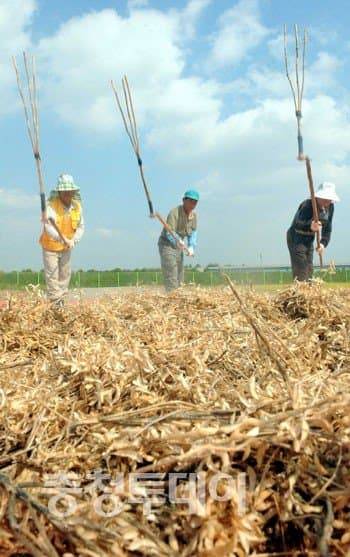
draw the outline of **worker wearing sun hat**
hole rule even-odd
[[[318,188],[315,194],[319,216],[319,222],[313,221],[313,212],[311,199],[307,199],[301,203],[296,213],[292,223],[287,233],[287,242],[291,259],[293,278],[302,281],[307,281],[312,278],[313,270],[313,249],[315,235],[319,230],[321,240],[320,247],[315,250],[322,253],[329,243],[331,235],[334,210],[334,203],[340,201],[334,184],[329,182],[323,182]]]
[[[171,210],[167,218],[167,223],[177,238],[177,242],[173,237],[164,227],[159,239],[158,244],[164,280],[165,288],[168,292],[180,286],[184,280],[184,252],[188,255],[193,257],[197,242],[197,216],[194,210],[198,203],[199,199],[199,194],[196,190],[190,189],[185,192],[183,196],[182,204]],[[187,247],[185,242],[187,240]]]
[[[71,252],[73,248],[80,240],[84,232],[84,222],[80,194],[80,189],[74,182],[73,177],[67,174],[61,174],[58,179],[56,187],[51,193],[48,201],[46,214],[47,218],[40,239],[40,243],[43,249],[43,258],[48,299],[58,306],[62,306],[68,289],[71,276]]]

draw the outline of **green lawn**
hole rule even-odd
[[[70,288],[109,287],[159,285],[163,283],[161,271],[85,271],[81,272],[73,272]],[[284,287],[292,282],[291,272],[282,270],[262,270],[253,271],[239,270],[227,273],[234,282],[239,285],[253,286],[265,290],[275,290]],[[23,289],[30,285],[45,285],[44,275],[42,271],[36,272],[15,272],[8,273],[0,272],[0,289],[13,290]],[[213,271],[202,272],[187,270],[185,274],[185,282],[206,286],[217,286],[225,284],[225,280],[219,272]],[[331,286],[339,288],[350,286],[350,273],[346,270],[342,269],[332,275],[325,273],[315,273]]]

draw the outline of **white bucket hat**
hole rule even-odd
[[[330,182],[323,182],[318,188],[315,194],[315,198],[325,199],[329,200],[333,202],[337,202],[341,200],[340,199],[336,193],[335,184],[334,184]]]
[[[74,183],[74,180],[72,176],[67,174],[61,174],[58,178],[57,184],[55,190],[56,192],[69,191],[75,191],[73,192],[79,191],[80,188]]]

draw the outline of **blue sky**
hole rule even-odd
[[[252,265],[260,263],[260,253],[264,264],[286,264],[289,260],[284,237],[299,202],[308,195],[304,165],[296,161],[296,133],[291,96],[283,70],[281,31],[284,23],[307,26],[309,33],[303,125],[305,149],[312,159],[315,185],[324,180],[335,181],[342,202],[336,207],[333,238],[325,256],[327,261],[350,263],[347,244],[350,170],[349,71],[350,40],[347,35],[350,21],[348,0],[317,0],[286,2],[278,0],[133,0],[59,0],[0,0],[0,125],[2,140],[0,175],[0,269],[40,268],[41,255],[38,243],[40,220],[35,168],[9,57],[25,50],[36,55],[39,83],[42,155],[47,192],[51,189],[61,171],[72,174],[81,187],[86,221],[86,234],[73,255],[74,268],[98,268],[158,266],[157,240],[160,230],[157,222],[150,220],[134,156],[114,104],[109,82],[112,77],[118,84],[125,72],[132,86],[139,127],[145,170],[156,208],[164,215],[180,202],[183,191],[191,186],[200,190],[198,249],[194,263],[206,264],[212,262]]]

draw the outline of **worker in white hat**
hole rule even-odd
[[[334,210],[334,203],[340,201],[334,184],[329,182],[323,182],[318,188],[315,195],[318,208],[319,222],[313,221],[313,212],[311,199],[307,199],[301,203],[296,213],[292,223],[287,233],[287,242],[291,259],[293,278],[302,281],[307,281],[312,278],[313,270],[313,265],[314,239],[317,232],[320,232],[321,241],[320,246],[316,251],[322,253],[329,243],[331,235]]]
[[[80,189],[74,182],[73,177],[67,174],[60,174],[56,187],[51,193],[47,205],[46,219],[43,232],[40,238],[40,243],[43,249],[43,258],[48,299],[57,307],[63,307],[64,298],[67,293],[71,276],[71,251],[80,240],[84,232],[84,222],[80,194]]]

